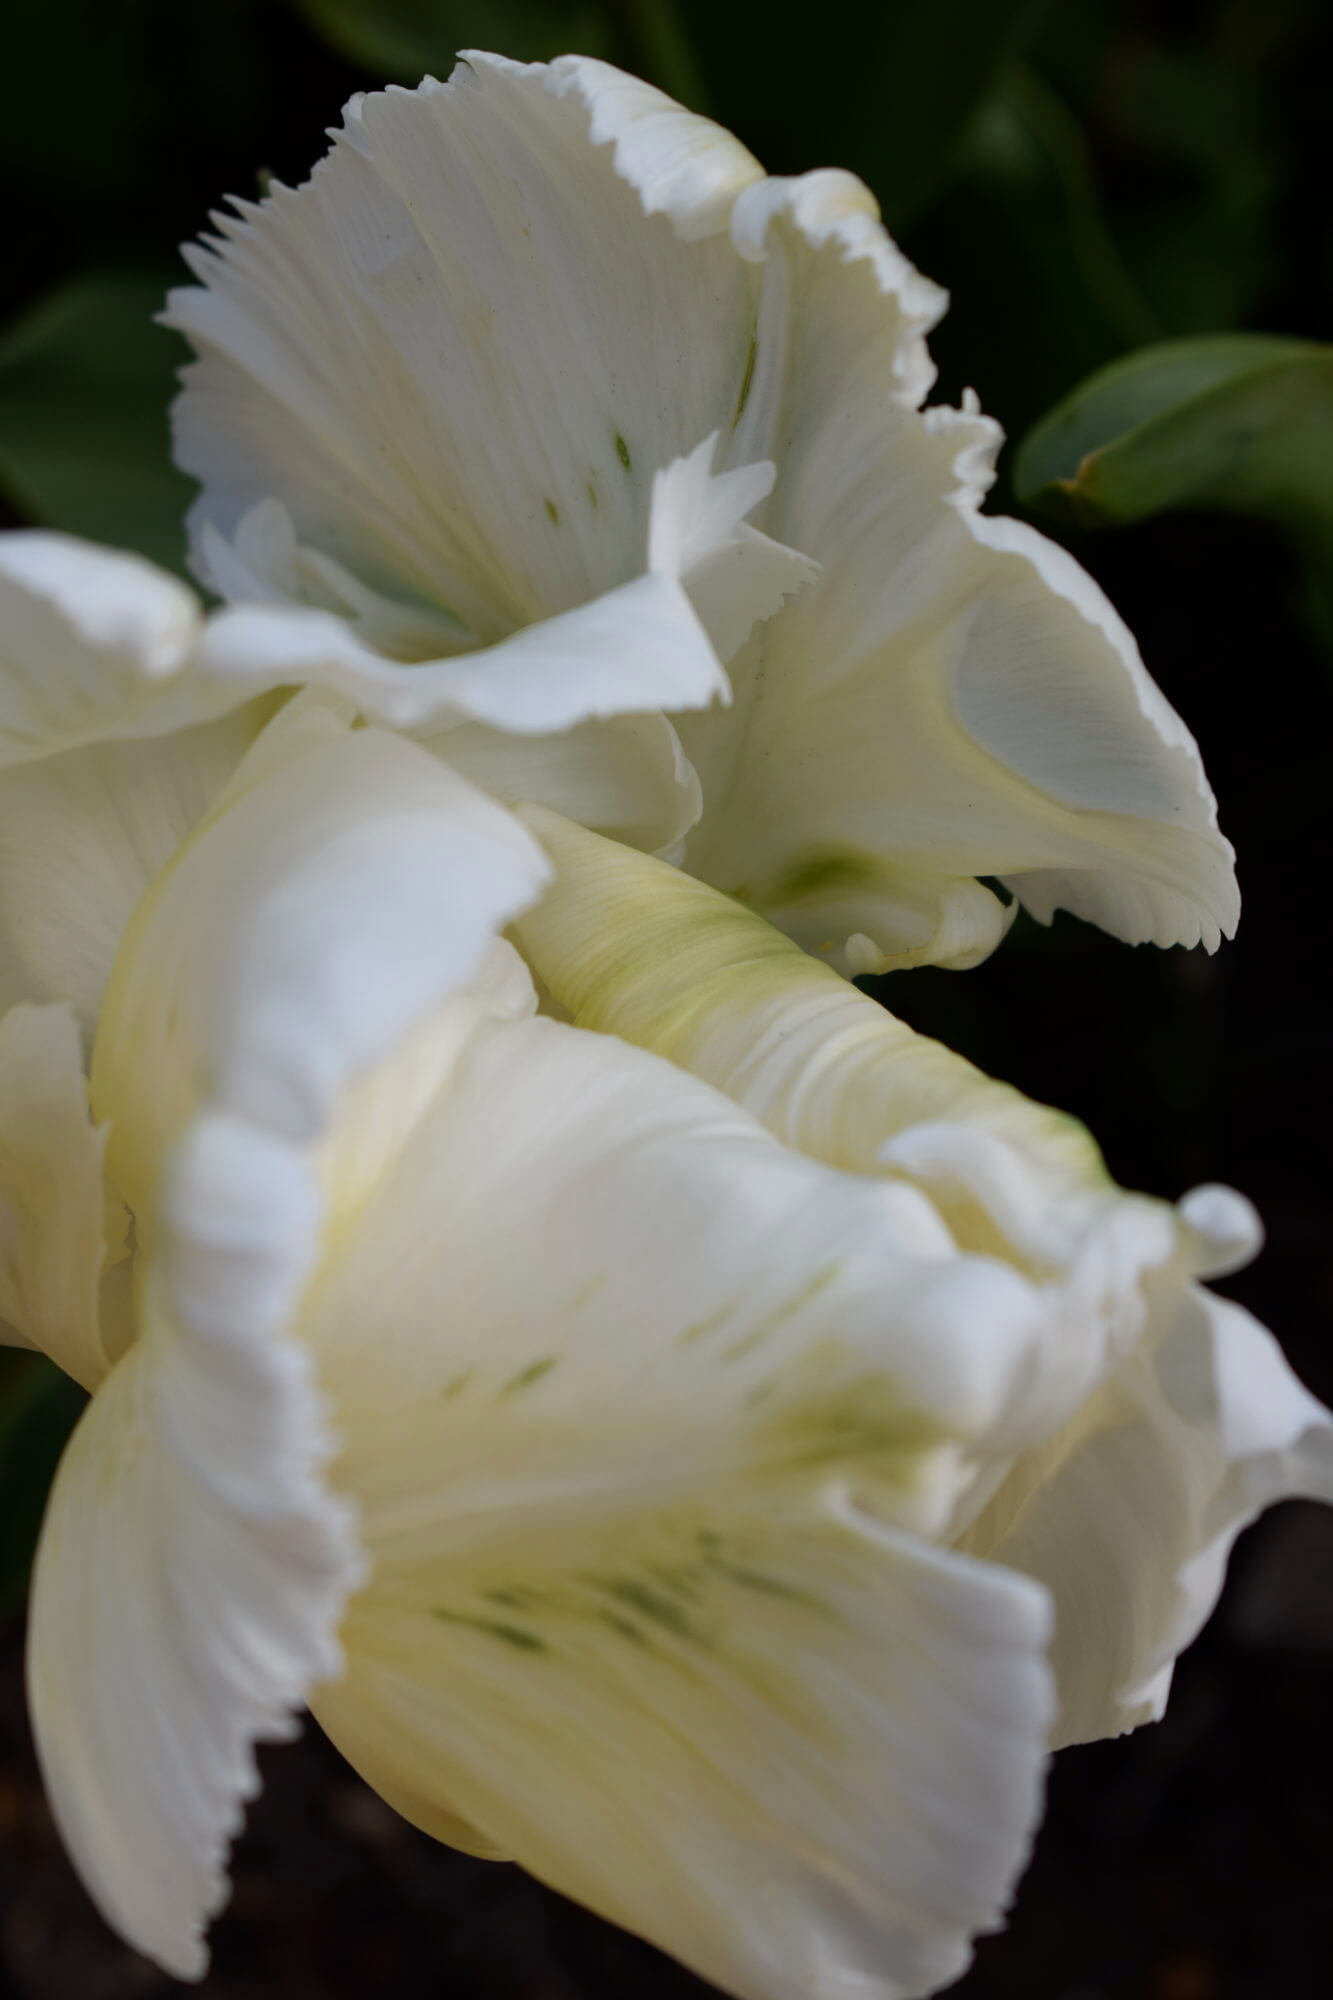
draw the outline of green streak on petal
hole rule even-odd
[[[520,1391],[539,1380],[553,1369],[558,1363],[559,1356],[546,1356],[533,1361],[521,1370],[506,1383],[501,1393],[507,1395]]]
[[[632,1577],[592,1578],[588,1581],[643,1617],[659,1625],[676,1636],[704,1646],[711,1643],[679,1604],[652,1585]]]
[[[591,1302],[605,1286],[608,1275],[604,1272],[596,1275],[585,1282],[572,1294],[564,1309],[568,1313],[578,1312]]]
[[[735,1302],[730,1302],[717,1310],[691,1323],[676,1336],[676,1344],[682,1346],[690,1345],[722,1326],[733,1313]]]
[[[809,1280],[785,1301],[766,1315],[726,1350],[723,1359],[730,1361],[754,1351],[776,1329],[802,1310],[830,1286],[839,1275],[841,1264],[836,1260],[813,1274]]]
[[[559,525],[560,513],[557,503],[548,497],[544,499],[543,505],[548,518],[553,525]]]
[[[881,880],[884,871],[871,856],[850,847],[829,846],[814,851],[788,867],[764,887],[760,901],[776,907],[874,886]]]
[[[616,453],[623,467],[627,472],[631,469],[632,463],[630,451],[625,439],[621,433],[617,431],[614,438]]]
[[[650,1642],[641,1630],[629,1620],[610,1610],[603,1608],[598,1611],[598,1620],[621,1636],[645,1649],[650,1649]]]
[[[710,1560],[711,1566],[730,1581],[741,1587],[765,1596],[799,1605],[828,1615],[828,1607],[824,1602],[812,1594],[787,1584],[780,1579],[746,1566],[728,1563],[714,1555]]]
[[[946,1435],[938,1424],[898,1399],[890,1383],[881,1377],[864,1377],[826,1393],[810,1395],[777,1413],[763,1424],[758,1435],[760,1466],[769,1473],[780,1474],[847,1463],[872,1461],[877,1476],[887,1476],[896,1483],[910,1479],[920,1456],[943,1442]]]
[[[499,1640],[516,1650],[531,1653],[545,1653],[549,1650],[544,1641],[535,1633],[525,1628],[499,1621],[460,1614],[437,1608],[431,1614],[441,1622],[476,1631]]]

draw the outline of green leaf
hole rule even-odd
[[[1083,462],[1110,445],[1265,365],[1317,353],[1321,350],[1280,336],[1226,334],[1158,343],[1100,370],[1068,396],[1033,429],[1017,454],[1013,475],[1016,496],[1025,504],[1048,484],[1076,485]]]
[[[177,337],[152,324],[172,274],[123,273],[77,278],[47,297],[0,336],[0,491],[28,521],[130,548],[178,570],[184,565],[183,516],[195,489],[170,462],[167,411],[185,349]]]
[[[427,73],[447,77],[457,51],[471,47],[495,50],[520,61],[545,60],[571,49],[596,56],[605,52],[607,36],[603,8],[594,0],[294,0],[297,9],[318,33],[347,58],[374,71],[373,82],[387,78],[414,85]]]
[[[1333,347],[1264,335],[1219,335],[1157,344],[1099,371],[1045,417],[1024,440],[1012,475],[1019,500],[1033,505],[1048,495],[1088,524],[1133,522],[1172,506],[1208,507],[1294,520],[1319,518],[1333,525]]]
[[[1266,335],[1220,335],[1157,344],[1098,372],[1046,416],[1029,435],[1015,458],[1014,491],[1032,510],[1083,526],[1125,525],[1176,508],[1215,510],[1269,519],[1291,533],[1309,564],[1317,608],[1325,619],[1333,608],[1328,579],[1333,559],[1333,347]]]
[[[19,1599],[25,1586],[48,1493],[58,1460],[85,1399],[77,1387],[43,1356],[0,1349],[0,1611],[8,1610]]]

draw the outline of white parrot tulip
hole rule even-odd
[[[210,629],[207,652],[220,674],[330,684],[375,719],[413,730],[506,802],[535,801],[673,859],[757,909],[844,970],[977,961],[997,943],[1013,910],[976,878],[997,877],[1041,920],[1066,907],[1129,941],[1216,945],[1238,915],[1232,862],[1192,738],[1147,676],[1129,632],[1080,566],[1028,526],[979,512],[1001,433],[976,409],[921,408],[934,374],[923,342],[946,297],[911,268],[883,231],[869,191],[841,171],[772,180],[732,137],[625,74],[576,56],[532,67],[471,53],[448,82],[357,97],[311,181],[215,218],[216,235],[188,255],[201,286],[173,292],[167,317],[198,349],[176,409],[177,459],[202,485],[190,522],[197,573],[235,607]]]
[[[954,1547],[1030,1574],[1051,1591],[1056,1618],[1052,1658],[1061,1704],[1054,1745],[1113,1735],[1162,1715],[1174,1662],[1213,1608],[1235,1534],[1265,1506],[1294,1492],[1333,1500],[1333,1425],[1289,1370],[1273,1337],[1242,1309],[1194,1282],[1241,1268],[1260,1246],[1261,1226],[1245,1197],[1217,1185],[1196,1189],[1175,1208],[1115,1188],[1085,1127],[992,1080],[941,1045],[921,1037],[737,905],[668,868],[537,810],[526,813],[558,865],[556,885],[518,923],[519,942],[551,998],[576,1023],[660,1054],[724,1092],[786,1143],[843,1170],[910,1184],[929,1195],[961,1250],[1003,1259],[1046,1293],[1052,1338],[1023,1385],[1015,1428],[993,1434],[989,1470],[962,1495],[944,1537]]]
[[[212,718],[197,606],[151,570],[55,538],[1,544],[8,600],[0,700],[0,1315],[91,1393],[56,1477],[33,1574],[28,1689],[41,1762],[62,1835],[108,1920],[165,1968],[197,1978],[261,1741],[287,1735],[307,1702],[360,1772],[419,1827],[480,1853],[509,1855],[747,2000],[906,2000],[948,1984],[1002,1913],[1029,1846],[1048,1745],[1158,1713],[1174,1656],[1207,1610],[1237,1526],[1280,1492],[1330,1492],[1330,1426],[1258,1326],[1193,1283],[1247,1249],[1252,1221],[1238,1197],[1205,1190],[1177,1212],[1115,1191],[1085,1134],[912,1035],[752,913],[671,868],[535,808],[523,823],[435,756],[318,689]],[[564,1020],[541,1018],[525,961],[498,933],[511,924]]]

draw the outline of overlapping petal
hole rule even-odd
[[[68,1005],[20,1005],[0,1018],[0,1338],[44,1351],[85,1388],[94,1389],[106,1372],[108,1357],[101,1324],[100,1289],[105,1267],[125,1255],[125,1211],[104,1190],[102,1168],[103,1139],[91,1123],[77,1028]]]
[[[28,1699],[48,1796],[64,1840],[104,1915],[137,1947],[179,1977],[198,1978],[206,1966],[202,1928],[225,1899],[225,1849],[259,1783],[253,1743],[289,1737],[311,1682],[338,1671],[337,1622],[361,1568],[352,1515],[320,1476],[329,1443],[307,1356],[283,1331],[315,1245],[317,1217],[301,1165],[285,1148],[234,1124],[198,1132],[175,1184],[171,1257],[141,1290],[137,1339],[100,1387],[64,1454],[47,1509],[34,1574],[28,1637]]]
[[[427,1830],[497,1848],[741,1994],[767,2000],[860,1983],[877,1995],[919,1992],[961,1969],[972,1933],[996,1922],[1027,1845],[1049,1723],[1045,1594],[1018,1577],[941,1553],[911,1531],[938,1527],[1043,1328],[1033,1288],[991,1260],[959,1258],[929,1207],[909,1188],[844,1176],[785,1148],[711,1089],[615,1040],[538,1019],[476,1034],[358,1215],[345,1219],[302,1316],[345,1441],[333,1476],[357,1501],[372,1573],[345,1626],[348,1673],[314,1700],[324,1727],[392,1801]]]
[[[682,741],[702,780],[702,814],[682,856],[688,868],[761,909],[845,972],[925,962],[974,964],[1004,935],[1007,909],[976,877],[1001,877],[1041,919],[1067,906],[1128,940],[1214,944],[1237,920],[1235,878],[1192,738],[1146,676],[1132,639],[1089,577],[1030,528],[979,513],[999,432],[974,411],[920,410],[933,375],[923,339],[946,301],[891,245],[864,186],[837,171],[774,181],[718,129],[605,66],[567,58],[545,68],[471,55],[448,82],[354,100],[334,150],[305,186],[225,218],[193,261],[204,288],[173,294],[171,317],[200,350],[177,412],[178,455],[204,486],[194,513],[197,559],[227,594],[267,592],[288,606],[244,615],[240,635],[282,653],[294,676],[331,679],[387,720],[419,719],[433,700],[509,730],[563,728],[584,714],[679,706]],[[711,691],[700,659],[696,694],[679,698],[681,630],[652,609],[640,649],[615,625],[615,671],[604,675],[598,607],[653,597],[654,487],[717,433],[721,480],[777,469],[772,494],[714,558],[682,579],[732,677],[735,704],[698,713]],[[429,661],[408,680],[392,661]]]
[[[760,169],[726,134],[603,66],[570,62],[549,71],[473,54],[447,82],[353,99],[334,150],[299,191],[276,187],[267,203],[216,218],[217,238],[190,258],[206,289],[174,293],[169,317],[201,350],[176,411],[177,456],[206,487],[192,518],[197,539],[208,525],[230,541],[251,506],[273,498],[288,511],[297,537],[395,598],[448,608],[481,646],[596,597],[644,570],[655,473],[694,448],[735,408],[743,379],[749,320],[747,271],[714,235],[691,246],[677,235],[724,224],[730,196]],[[734,339],[691,339],[720,314]],[[649,184],[652,219],[629,173]]]
[[[1111,1736],[1162,1716],[1176,1658],[1196,1635],[1216,1603],[1234,1538],[1264,1507],[1293,1493],[1333,1501],[1333,1431],[1328,1414],[1291,1375],[1272,1336],[1239,1307],[1193,1286],[1164,1307],[1153,1338],[1044,1452],[1021,1457],[987,1509],[966,1533],[965,1548],[1033,1575],[1051,1588],[1056,1606],[1055,1668],[1062,1700],[1055,1745]]]
[[[109,1175],[133,1206],[138,1235],[135,1339],[99,1387],[62,1462],[39,1549],[30,1629],[29,1698],[49,1793],[66,1841],[107,1917],[167,1969],[191,1978],[203,1970],[202,1928],[225,1896],[224,1851],[256,1782],[253,1743],[289,1734],[312,1683],[339,1670],[338,1620],[363,1567],[351,1509],[323,1477],[331,1446],[323,1395],[293,1322],[340,1192],[323,1179],[318,1152],[342,1096],[483,968],[495,933],[543,883],[541,850],[508,814],[411,743],[363,729],[318,696],[285,709],[250,751],[210,814],[150,885],[121,941],[94,1047],[95,1098],[110,1126]]]
[[[114,739],[95,742],[0,773],[0,1003],[64,1000],[72,1005],[82,1028],[90,1036],[123,932],[143,893],[210,809],[272,711],[262,697],[217,720],[148,739]]]
[[[183,583],[138,556],[46,531],[22,530],[0,534],[0,768],[109,737],[160,735],[219,713],[240,699],[232,687],[212,685],[187,670],[203,620],[197,597]]]
[[[1083,1128],[987,1078],[940,1045],[924,1041],[747,912],[670,869],[540,813],[529,813],[557,864],[557,886],[519,928],[524,948],[543,983],[574,1021],[657,1051],[725,1091],[793,1146],[858,1173],[899,1175],[927,1193],[961,1245],[1003,1256],[1052,1296],[1051,1346],[1025,1380],[1020,1415],[993,1439],[992,1477],[965,1494],[948,1531],[958,1547],[1031,1573],[1052,1588],[1056,1609],[1055,1662],[1062,1704],[1059,1741],[1113,1733],[1160,1712],[1172,1662],[1216,1602],[1231,1541],[1261,1507],[1289,1493],[1330,1498],[1333,1422],[1292,1376],[1272,1338],[1242,1312],[1198,1288],[1193,1279],[1235,1268],[1258,1248],[1259,1228],[1248,1203],[1223,1188],[1198,1189],[1175,1210],[1116,1190]]]
[[[849,933],[868,941],[836,962],[856,972],[933,957],[964,965],[999,941],[1004,912],[977,889],[967,925],[943,928],[950,877],[1002,876],[1041,918],[1069,906],[1130,942],[1216,944],[1238,914],[1231,859],[1192,738],[1148,678],[1131,636],[1097,587],[1072,559],[1029,527],[979,513],[1001,432],[975,409],[918,411],[932,377],[921,337],[945,304],[892,250],[867,191],[845,174],[759,184],[739,196],[732,225],[738,248],[762,269],[752,390],[736,434],[739,451],[773,458],[780,476],[762,526],[820,562],[821,578],[753,637],[731,668],[736,703],[729,715],[681,719],[683,739],[700,772],[707,806],[686,865],[781,920],[807,943],[826,938],[839,955]],[[895,881],[915,883],[921,908],[885,907]]]
[[[477,973],[492,938],[541,888],[547,869],[538,847],[510,815],[416,745],[380,731],[350,728],[350,713],[314,696],[283,711],[244,760],[211,816],[139,905],[104,1003],[92,1067],[94,1111],[111,1122],[109,1170],[137,1213],[149,1213],[166,1146],[193,1113],[208,1104],[297,1144],[310,1144],[324,1130],[342,1086],[381,1056],[439,1000]]]

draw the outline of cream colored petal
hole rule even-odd
[[[350,1512],[322,1479],[330,1445],[309,1352],[289,1332],[323,1244],[421,1114],[420,1094],[395,1059],[422,1051],[456,988],[477,981],[476,1011],[504,1018],[531,1006],[531,982],[493,935],[543,880],[542,854],[513,819],[417,746],[351,725],[350,714],[308,695],[287,706],[257,742],[208,818],[142,900],[118,958],[94,1049],[99,1101],[112,1122],[111,1171],[134,1201],[143,1271],[135,1341],[104,1382],[62,1462],[39,1553],[30,1641],[30,1701],[53,1809],[72,1854],[104,1913],[134,1944],[181,1977],[203,1972],[202,1929],[225,1897],[224,1851],[257,1784],[253,1743],[288,1735],[313,1682],[338,1673],[337,1622],[362,1569]],[[363,1147],[349,1160],[337,1115],[360,1104]],[[447,1062],[435,1046],[425,1067],[433,1085]]]
[[[935,1518],[958,1468],[953,1441],[986,1435],[1045,1327],[1032,1287],[988,1258],[960,1257],[931,1207],[913,1188],[838,1173],[781,1146],[752,1119],[702,1083],[617,1041],[541,1019],[481,1027],[449,1066],[433,1103],[413,1119],[411,1141],[374,1181],[361,1216],[346,1214],[307,1308],[306,1329],[342,1414],[348,1443],[340,1475],[358,1492],[361,1455],[387,1449],[404,1486],[445,1452],[466,1506],[472,1479],[521,1506],[580,1506],[580,1493],[732,1478],[752,1458],[822,1474],[850,1453],[880,1505],[912,1524]],[[589,1482],[577,1468],[585,1451],[604,1460]],[[442,1393],[462,1373],[469,1378],[456,1402]],[[448,1494],[422,1502],[431,1514],[448,1507]],[[795,1436],[809,1402],[810,1436]],[[366,1343],[367,1313],[381,1331]],[[865,1422],[851,1422],[858,1392]]]
[[[1007,1259],[1046,1289],[1051,1332],[1002,1428],[1007,1447],[1027,1443],[1063,1423],[1141,1336],[1149,1278],[1177,1258],[1183,1230],[1166,1205],[1123,1194],[1111,1183],[1089,1134],[1073,1120],[998,1084],[940,1045],[917,1035],[755,915],[680,873],[536,810],[525,813],[557,865],[555,887],[517,926],[521,945],[546,990],[575,1023],[651,1049],[726,1092],[790,1145],[855,1173],[899,1177],[926,1191],[961,1246]]]
[[[131,1943],[180,1978],[199,1978],[206,1966],[202,1928],[225,1899],[225,1850],[259,1784],[252,1745],[290,1736],[311,1683],[339,1670],[338,1615],[362,1571],[351,1517],[320,1477],[329,1446],[307,1356],[283,1331],[315,1250],[317,1219],[308,1167],[287,1148],[228,1120],[201,1124],[173,1166],[164,1261],[141,1288],[139,1338],[106,1378],[80,1422],[58,1470],[37,1553],[29,1624],[28,1699],[48,1796],[65,1843],[103,1914]]]
[[[335,689],[371,717],[403,728],[442,729],[470,721],[517,733],[565,731],[586,719],[698,706],[730,697],[720,662],[814,574],[807,560],[746,526],[744,517],[772,488],[771,464],[713,472],[717,433],[654,475],[645,560],[648,569],[600,596],[480,648],[459,628],[445,632],[442,619],[372,592],[326,557],[298,546],[286,509],[270,500],[251,509],[238,526],[234,550],[206,523],[204,546],[215,587],[242,601],[211,622],[198,650],[203,671],[235,686],[306,682]]]
[[[490,648],[404,665],[370,648],[347,622],[333,613],[287,605],[237,605],[219,612],[210,623],[199,652],[208,672],[237,691],[297,682],[323,686],[354,702],[364,714],[400,729],[418,730],[472,721],[518,734],[565,730],[591,718],[700,706],[728,696],[727,682],[706,631],[681,582],[666,574],[645,572],[585,604],[525,628]]]
[[[205,816],[272,711],[272,701],[263,698],[219,720],[147,740],[103,741],[0,773],[0,1007],[22,1000],[70,1002],[85,1034],[90,1036],[121,937],[142,894]]]
[[[1217,1601],[1234,1537],[1266,1505],[1295,1494],[1333,1501],[1333,1420],[1291,1373],[1273,1337],[1240,1308],[1194,1287],[1162,1301],[1154,1335],[1068,1430],[1020,1461],[965,1539],[967,1549],[1021,1569],[1049,1586],[1056,1604],[1055,1668],[1062,1702],[1056,1741],[1069,1743],[1117,1734],[1162,1715],[1175,1659],[1196,1635]]]
[[[379,731],[350,728],[350,713],[310,697],[284,710],[254,746],[209,818],[140,904],[117,961],[92,1056],[96,1115],[111,1122],[109,1170],[139,1217],[149,1214],[166,1145],[205,1102],[298,1144],[322,1133],[340,1090],[480,968],[493,936],[542,885],[546,870],[540,851],[518,822],[418,746]]]
[[[805,588],[818,573],[818,565],[746,524],[746,517],[771,494],[777,469],[767,460],[714,470],[721,433],[715,430],[698,446],[654,475],[647,558],[652,571],[682,579],[721,662],[734,657],[754,626],[775,615],[787,598]]]
[[[448,81],[354,98],[332,151],[306,185],[215,219],[216,234],[191,260],[204,288],[173,293],[168,317],[199,349],[176,412],[177,458],[204,486],[192,517],[197,555],[207,523],[229,541],[250,507],[272,498],[288,509],[298,539],[397,601],[447,608],[483,646],[625,583],[643,568],[654,475],[732,418],[745,376],[752,316],[750,276],[722,233],[733,195],[760,170],[733,140],[627,76],[577,60],[530,68],[472,55]]]
[[[765,917],[786,935],[840,973],[853,977],[930,964],[967,970],[984,960],[1005,935],[1019,908],[1015,900],[1006,905],[983,884],[969,877],[898,868],[882,863],[864,851],[832,849],[824,852],[813,850],[783,878],[770,883],[763,899]],[[889,950],[875,940],[890,940]]]
[[[674,848],[695,823],[702,805],[698,778],[682,751],[676,731],[662,714],[644,714],[597,719],[539,737],[520,736],[481,724],[465,724],[447,731],[423,732],[419,740],[470,782],[507,804],[535,802],[629,845],[653,852]]]
[[[917,411],[932,375],[921,339],[944,299],[917,278],[879,229],[871,197],[848,176],[822,174],[752,187],[738,198],[733,227],[738,247],[762,272],[752,390],[732,447],[745,458],[773,458],[781,476],[759,526],[821,564],[822,576],[752,637],[730,668],[737,701],[730,715],[682,720],[683,741],[702,778],[706,813],[689,846],[686,865],[768,911],[784,908],[784,886],[833,860],[862,869],[861,912],[846,908],[857,888],[846,875],[809,901],[870,940],[853,970],[921,948],[920,926],[899,929],[874,889],[884,869],[936,880],[943,903],[948,877],[1001,876],[1040,918],[1068,906],[1127,940],[1215,944],[1235,927],[1238,905],[1232,863],[1192,738],[1148,678],[1130,635],[1096,586],[1069,556],[1025,525],[979,514],[1000,432],[975,409]]]
[[[1053,1590],[1063,1741],[1116,1732],[1161,1711],[1174,1658],[1210,1612],[1235,1532],[1267,1503],[1291,1492],[1333,1497],[1333,1424],[1289,1373],[1272,1338],[1239,1310],[1191,1286],[1191,1275],[1232,1271],[1256,1251],[1262,1233],[1250,1204],[1227,1188],[1197,1188],[1175,1211],[1114,1190],[1088,1135],[1073,1121],[1033,1104],[902,1025],[803,955],[752,914],[658,864],[535,811],[529,814],[557,865],[556,886],[519,927],[533,969],[574,1021],[658,1051],[726,1091],[790,1144],[859,1172],[899,1174],[928,1194],[961,1244],[1008,1258],[1046,1289],[1051,1337],[1004,1429],[991,1434],[1020,1449],[1012,1465],[997,1448],[987,1475],[963,1496],[950,1528],[969,1552],[1025,1570]]]
[[[126,1217],[104,1192],[102,1172],[103,1136],[92,1127],[76,1024],[68,1007],[19,1005],[0,1018],[0,1336],[39,1349],[88,1390],[96,1387],[108,1365],[100,1327],[99,1290],[105,1264],[123,1254]]]
[[[108,737],[155,736],[216,715],[242,698],[228,685],[211,684],[195,670],[191,652],[202,624],[198,599],[184,584],[140,557],[48,531],[22,530],[0,533],[0,767],[22,763]]]
[[[751,1517],[702,1505],[669,1523],[641,1521],[549,1553],[544,1568],[511,1560],[463,1578],[395,1571],[356,1601],[346,1628],[349,1674],[316,1698],[319,1720],[369,1775],[391,1768],[410,1817],[438,1830],[416,1801],[439,1790],[542,1879],[655,1942],[741,2000],[808,2000],[811,1994],[893,2000],[934,1992],[966,1968],[972,1935],[998,1925],[1038,1816],[1048,1710],[1045,1598],[1005,1570],[966,1562],[873,1521],[836,1488],[803,1518]]]
[[[1090,1135],[1076,1122],[997,1082],[938,1043],[918,1035],[879,1004],[838,978],[756,913],[682,873],[535,807],[522,814],[541,839],[556,868],[556,882],[516,926],[523,950],[554,999],[580,1024],[651,1049],[735,1098],[787,1142],[843,1168],[869,1173],[881,1168],[885,1146],[910,1128],[941,1123],[969,1126],[1010,1143],[1037,1169],[1045,1163],[1052,1183],[1107,1188],[1105,1170]]]
[[[418,1823],[449,1838],[459,1820],[548,1879],[755,2000],[813,1991],[917,1994],[963,1967],[969,1934],[994,1922],[1022,1859],[1036,1802],[1047,1716],[1045,1599],[997,1569],[961,1564],[889,1524],[937,1524],[970,1474],[960,1442],[984,1434],[1039,1337],[1030,1288],[987,1260],[961,1258],[913,1190],[840,1175],[781,1147],[724,1098],[618,1041],[538,1019],[478,1030],[357,1215],[345,1215],[301,1318],[345,1440],[334,1478],[357,1502],[373,1576],[344,1625],[348,1675],[316,1694],[316,1714],[357,1765]]]
[[[742,189],[763,177],[760,165],[732,135],[710,121],[689,112],[650,85],[607,64],[579,56],[561,56],[551,64],[544,80],[547,91],[579,101],[587,110],[589,136],[594,146],[610,146],[617,175],[636,190],[646,215],[665,214],[680,240],[694,242],[726,229],[736,197]],[[500,58],[469,50],[466,60],[494,68],[507,67]]]

